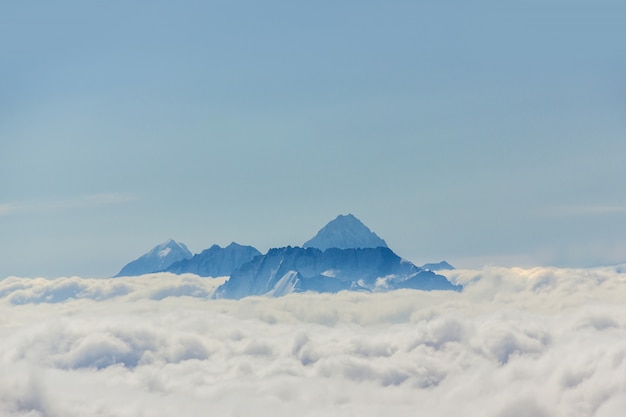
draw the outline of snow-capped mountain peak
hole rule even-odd
[[[329,248],[349,249],[356,248],[365,248],[388,247],[385,241],[378,236],[373,232],[351,213],[346,215],[340,215],[325,226],[314,237],[303,244],[304,248],[314,247],[324,251]]]
[[[132,276],[141,275],[149,273],[161,271],[168,267],[174,263],[182,260],[191,258],[193,255],[185,245],[169,238],[168,240],[156,246],[140,257],[124,266],[120,272],[115,276]]]

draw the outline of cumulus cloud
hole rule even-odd
[[[148,274],[142,276],[110,279],[88,279],[77,277],[65,277],[54,279],[9,277],[0,281],[0,299],[11,304],[17,305],[21,304],[56,303],[72,300],[87,299],[97,301],[103,301],[111,298],[120,297],[131,300],[143,298],[158,300],[169,297],[176,297],[187,296],[199,298],[205,298],[212,294],[216,287],[225,281],[226,277],[211,279],[202,278],[192,274],[177,275],[168,273]]]
[[[2,416],[200,416],[295,415],[380,416],[449,415],[508,417],[537,416],[622,416],[626,400],[626,277],[623,267],[593,269],[505,268],[445,272],[452,281],[466,285],[462,293],[403,290],[385,293],[294,294],[279,298],[252,297],[239,300],[211,300],[211,293],[226,279],[209,279],[188,275],[155,274],[139,277],[108,279],[61,278],[50,280],[11,277],[0,282],[0,410]]]

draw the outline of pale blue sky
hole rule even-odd
[[[285,1],[64,1],[2,2],[0,17],[0,276],[114,275],[122,265],[170,236],[187,244],[193,252],[234,241],[264,250],[270,247],[301,244],[337,214],[352,212],[377,233],[400,255],[418,263],[445,259],[461,268],[484,264],[581,266],[626,262],[626,4],[621,1],[390,1],[291,2]]]

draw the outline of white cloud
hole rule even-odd
[[[158,300],[169,297],[176,297],[187,296],[199,298],[205,298],[212,294],[215,288],[227,278],[205,279],[192,274],[177,275],[166,273],[161,274],[149,274],[137,277],[130,277],[111,279],[86,279],[78,277],[65,277],[54,279],[9,277],[0,281],[0,299],[15,305],[36,303],[57,303],[72,300],[86,299],[100,301],[125,296],[129,300],[144,298]]]
[[[458,415],[496,417],[545,416],[621,416],[626,402],[626,280],[623,267],[588,269],[527,268],[490,268],[477,271],[449,271],[449,279],[466,284],[464,293],[403,291],[384,293],[294,294],[279,298],[252,297],[237,301],[209,299],[213,291],[224,279],[205,279],[190,275],[153,274],[141,277],[108,279],[61,278],[53,280],[8,277],[0,285],[0,416],[172,416],[236,415],[439,416]]]
[[[7,215],[17,211],[19,211],[25,208],[26,207],[22,204],[18,203],[3,203],[5,204],[0,204],[0,216]]]
[[[118,193],[101,193],[99,194],[93,194],[77,196],[72,198],[64,199],[33,202],[13,202],[0,204],[0,216],[8,215],[18,213],[35,213],[95,207],[124,203],[137,199],[133,195]]]

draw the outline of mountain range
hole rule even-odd
[[[252,246],[243,246],[234,242],[224,248],[214,245],[188,259],[184,259],[176,262],[164,269],[163,271],[179,274],[186,273],[192,273],[201,276],[208,276],[212,277],[229,276],[238,268],[262,253]]]
[[[410,262],[402,259],[387,247],[338,249],[330,248],[323,251],[316,248],[285,247],[270,250],[266,255],[257,257],[234,271],[229,280],[219,287],[215,294],[216,298],[226,298],[237,299],[252,295],[265,295],[280,296],[295,292],[309,291],[334,293],[343,290],[372,291],[384,291],[393,289],[408,288],[427,290],[460,290],[461,288],[452,284],[444,277],[416,266]]]
[[[282,296],[290,293],[310,291],[332,293],[344,290],[363,291],[385,291],[404,288],[427,290],[447,290],[460,291],[462,287],[451,284],[446,278],[432,271],[454,268],[445,261],[435,264],[429,264],[419,267],[395,254],[387,245],[385,241],[373,232],[352,214],[338,216],[326,225],[312,238],[299,247],[274,248],[263,254],[253,247],[240,245],[234,242],[224,248],[214,245],[198,254],[192,255],[185,245],[170,239],[125,266],[116,276],[145,274],[154,272],[191,273],[201,276],[229,276],[228,280],[216,290],[214,297],[237,299],[253,295]]]

